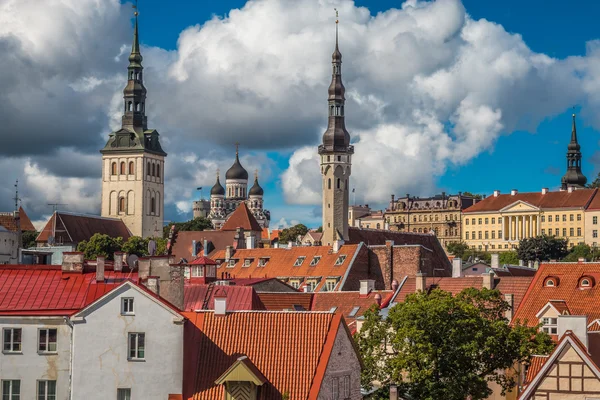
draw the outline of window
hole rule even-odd
[[[493,216],[491,219],[491,224],[495,224],[495,219]]]
[[[144,360],[145,356],[145,333],[129,333],[129,343],[128,360]]]
[[[590,286],[590,282],[589,279],[585,278],[581,280],[580,286],[583,287],[588,287]]]
[[[469,219],[465,219],[465,224],[468,225],[469,225]]]
[[[53,353],[57,352],[57,329],[39,329],[38,352],[40,353]]]
[[[498,239],[501,239],[502,237],[502,231],[500,230],[498,230]]]
[[[300,280],[296,279],[289,281],[290,286],[291,286],[296,289],[299,289],[300,285]]]
[[[353,307],[353,308],[348,315],[350,317],[355,317],[360,308],[360,306],[357,306]]]
[[[559,236],[559,228],[555,228],[555,235],[558,236]]]
[[[598,230],[593,230],[592,234],[593,238],[597,238],[598,236]]]
[[[468,240],[469,240],[469,232],[465,232],[465,239]]]
[[[229,268],[233,268],[235,265],[237,261],[234,259],[230,259],[228,262],[227,267]]]
[[[125,212],[126,210],[126,202],[125,197],[120,197],[119,200],[119,212]]]
[[[350,375],[345,375],[344,378],[344,397],[342,398],[346,399],[350,398]]]
[[[269,259],[267,258],[260,258],[258,264],[259,267],[264,267],[267,263]]]
[[[509,247],[508,243],[507,245],[506,243],[504,246],[505,249],[508,249]]]
[[[339,400],[339,378],[337,377],[333,377],[332,380],[332,399],[335,400]]]
[[[481,225],[482,223],[482,218],[478,218],[478,224]]]
[[[485,239],[489,239],[488,231],[485,231],[484,234]]]
[[[545,217],[543,214],[541,217],[541,222],[545,222]]]
[[[562,217],[562,221],[565,222],[567,221],[567,217],[566,214],[563,214]]]
[[[335,287],[337,283],[337,279],[327,279],[325,285],[324,289],[329,292],[335,290]]]
[[[337,266],[342,265],[344,262],[347,256],[345,255],[340,255],[336,261],[334,265]]]
[[[156,177],[159,178],[160,178],[160,167],[159,163],[156,167]]]
[[[305,256],[301,256],[297,258],[294,264],[294,266],[301,266],[304,261],[306,257]]]
[[[543,331],[549,334],[557,334],[557,318],[545,317],[543,317],[542,320],[542,331]]]
[[[151,199],[151,208],[150,212],[154,214],[156,211],[156,200],[153,196]]]
[[[581,221],[581,214],[578,214],[577,217],[577,221]]]
[[[472,239],[475,240],[476,238],[476,236],[475,231],[472,231]]]
[[[155,171],[155,164],[152,164],[151,167],[151,176],[155,176],[156,172]],[[237,191],[237,188],[236,189]]]
[[[568,229],[564,228],[562,230],[562,236],[565,237],[567,236],[567,230]]]
[[[38,387],[37,391],[38,395],[37,400],[56,400],[56,380],[49,381],[51,380],[38,380]]]
[[[478,231],[478,239],[482,239],[482,231]]]
[[[555,281],[552,279],[548,279],[545,284],[546,287],[554,287],[555,285]]]
[[[125,162],[121,162],[120,167],[120,173],[121,175],[125,175],[126,173],[126,164]]]
[[[117,175],[117,163],[115,162],[113,162],[111,168],[111,174],[113,175]]]
[[[121,301],[121,313],[124,314],[129,315],[134,314],[134,298],[126,297],[128,298],[122,298]]]
[[[581,228],[578,227],[577,230],[577,236],[581,236]]]
[[[471,221],[472,225],[475,225],[475,218],[472,218]]]
[[[574,216],[575,215],[571,214],[569,215],[569,219],[571,222],[574,221]]]
[[[495,234],[496,232],[495,231],[491,231],[491,239],[495,239]]]
[[[313,256],[312,262],[311,260],[310,266],[316,266],[320,260],[321,258],[321,256],[315,256],[314,258]]]
[[[331,189],[331,178],[329,178],[328,181],[328,189]]]
[[[316,279],[310,279],[306,281],[307,292],[314,292],[317,286],[318,282]]]
[[[6,352],[21,352],[22,350],[21,344],[22,328],[5,328],[3,331],[3,350],[6,354]]]
[[[552,215],[548,215],[548,222],[552,222]]]
[[[596,216],[595,215],[592,219],[592,222],[595,226],[598,222],[598,217]]]
[[[244,259],[244,263],[243,266],[245,267],[249,267],[251,264],[253,260],[251,259]]]
[[[489,223],[489,219],[487,218],[485,218],[485,224],[488,224]]]
[[[20,380],[2,380],[2,400],[20,400]]]
[[[135,166],[133,161],[132,160],[129,164],[129,173],[130,175],[134,175],[135,171]]]
[[[150,176],[151,174],[151,164],[149,161],[147,164],[147,175]]]
[[[196,265],[191,267],[191,277],[203,277],[204,275],[204,268],[205,267]]]
[[[131,389],[129,388],[121,388],[117,389],[117,400],[131,400]]]
[[[544,235],[545,235],[545,229],[541,229],[541,234]]]

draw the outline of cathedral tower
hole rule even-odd
[[[138,33],[138,13],[136,9],[133,45],[129,58],[128,79],[124,92],[122,127],[117,131],[110,134],[107,144],[102,150],[102,200],[101,213],[103,217],[121,218],[133,235],[145,237],[161,236],[163,227],[164,177],[164,162],[167,155],[160,145],[158,131],[147,128],[147,118],[145,112],[146,90],[143,83],[143,72]]]
[[[345,101],[345,89],[342,82],[341,68],[342,58],[338,45],[338,22],[336,18],[336,41],[335,50],[332,56],[332,79],[328,92],[328,126],[323,136],[323,142],[318,149],[320,157],[323,191],[323,231],[322,244],[331,245],[336,240],[341,239],[348,240],[349,179],[351,174],[351,159],[354,149],[350,144],[350,136],[345,127],[344,107]]]
[[[583,174],[581,170],[581,160],[582,156],[577,139],[575,115],[574,113],[573,116],[571,138],[566,156],[567,160],[567,171],[561,181],[561,189],[566,191],[569,187],[578,188],[584,188],[587,181],[587,179]]]

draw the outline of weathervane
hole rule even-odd
[[[135,4],[131,6],[134,10],[135,8],[134,15],[136,18],[139,14],[138,9],[138,2],[139,1],[135,0]]]
[[[236,151],[236,157],[239,153],[239,147],[240,143],[238,142],[235,143]]]

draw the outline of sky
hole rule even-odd
[[[168,222],[190,219],[192,201],[209,192],[219,168],[222,180],[234,157],[234,142],[239,142],[242,163],[252,175],[256,169],[265,192],[265,207],[271,211],[271,228],[302,222],[312,227],[320,226],[320,180],[316,149],[327,122],[326,93],[331,77],[335,8],[339,10],[343,78],[346,88],[346,124],[355,146],[351,187],[356,187],[356,202],[382,209],[392,193],[426,196],[441,192],[537,191],[544,187],[557,189],[566,167],[565,155],[571,131],[571,113],[577,112],[578,136],[583,151],[583,172],[591,182],[598,173],[600,116],[600,32],[596,29],[600,2],[576,0],[483,1],[479,0],[396,1],[392,0],[239,0],[166,2],[162,0],[139,0],[140,25],[149,127],[159,130],[166,157],[165,217]],[[100,213],[100,153],[109,133],[119,127],[121,103],[132,34],[132,4],[115,0],[0,0],[0,121],[0,171],[0,211],[13,210],[14,181],[18,179],[23,208],[38,225],[52,213],[51,203],[64,203],[62,210],[94,214]]]

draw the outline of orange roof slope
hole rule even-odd
[[[514,195],[508,194],[501,194],[495,197],[490,196],[483,200],[464,210],[463,213],[479,212],[494,211],[498,211],[518,201],[522,201],[537,207],[546,209],[559,208],[586,208],[596,193],[598,189],[581,189],[570,192],[566,191],[550,192],[543,194],[540,192],[518,193]]]
[[[297,277],[318,277],[323,278],[317,287],[317,291],[324,284],[327,277],[340,277],[340,283],[358,250],[359,245],[343,245],[337,253],[333,253],[329,246],[303,246],[288,248],[237,249],[231,258],[236,260],[235,266],[229,267],[225,261],[217,268],[217,273],[227,273],[234,278],[266,277],[270,278]],[[225,258],[225,250],[215,252],[211,258],[222,262]],[[269,259],[265,266],[258,267],[260,258]],[[300,266],[294,266],[299,257],[306,257]],[[341,265],[335,265],[340,256],[346,256]],[[321,257],[315,266],[309,265],[315,257]],[[244,265],[246,259],[251,261],[248,266]]]
[[[122,237],[125,242],[131,235],[127,227],[121,219],[103,217],[91,215],[85,215],[62,212],[55,212],[46,224],[36,239],[37,242],[47,242],[49,237],[54,235],[56,243],[78,243],[84,240],[89,240],[94,234],[98,233],[105,234],[113,238]]]
[[[313,297],[313,293],[293,292],[263,292],[258,294],[258,296],[264,305],[266,310],[273,311],[293,310],[295,306],[300,306],[305,310],[311,310],[311,305]]]
[[[214,298],[218,288],[222,289],[221,293],[225,293],[227,311],[252,310],[264,310],[264,306],[254,290],[251,286],[215,286],[213,290],[209,290],[209,284],[198,284],[196,285],[188,285],[184,287],[184,310],[189,311],[201,310],[203,309],[214,310]],[[207,304],[206,308],[203,308],[205,300]]]
[[[221,317],[209,311],[199,313],[184,313],[191,323],[186,329],[185,344],[186,348],[185,371],[189,371],[184,377],[184,395],[185,399],[222,400],[224,395],[222,386],[216,386],[215,381],[242,355],[247,356],[268,381],[261,388],[259,400],[280,400],[287,391],[291,400],[308,399],[313,381],[321,380],[327,360],[321,356],[333,347],[332,333],[336,334],[342,320],[341,316],[330,313],[300,312],[234,312]]]
[[[189,261],[194,260],[192,246],[194,241],[196,241],[197,251],[197,255],[202,255],[204,248],[204,240],[206,240],[208,247],[207,252],[210,253],[215,250],[222,250],[233,243],[236,232],[234,231],[178,231],[175,235],[174,243],[172,248],[171,253],[175,258],[178,263],[181,258],[183,258]]]
[[[529,326],[536,326],[539,322],[536,315],[550,300],[563,300],[566,306],[572,315],[586,315],[589,323],[600,317],[600,263],[543,263],[534,278],[519,308],[515,314],[514,320],[527,321]],[[584,276],[592,277],[592,286],[584,289],[579,287],[579,279]],[[553,287],[544,286],[547,277],[558,277],[558,285]]]
[[[335,307],[337,312],[341,312],[346,320],[352,320],[363,315],[365,311],[373,305],[377,304],[375,297],[378,293],[380,295],[382,304],[388,297],[392,296],[394,292],[390,290],[384,290],[382,291],[372,291],[366,296],[362,296],[357,292],[320,292],[314,294],[311,310],[316,311],[328,311]],[[357,307],[359,307],[353,315],[349,314]]]
[[[16,232],[17,228],[16,221],[12,212],[5,213],[0,213],[0,225],[10,231]],[[36,231],[36,230],[28,216],[22,207],[19,208],[20,225],[22,231]]]
[[[239,227],[243,228],[244,230],[249,231],[262,232],[262,227],[258,223],[256,219],[252,214],[244,202],[243,201],[229,217],[222,227],[220,231],[235,231]]]

